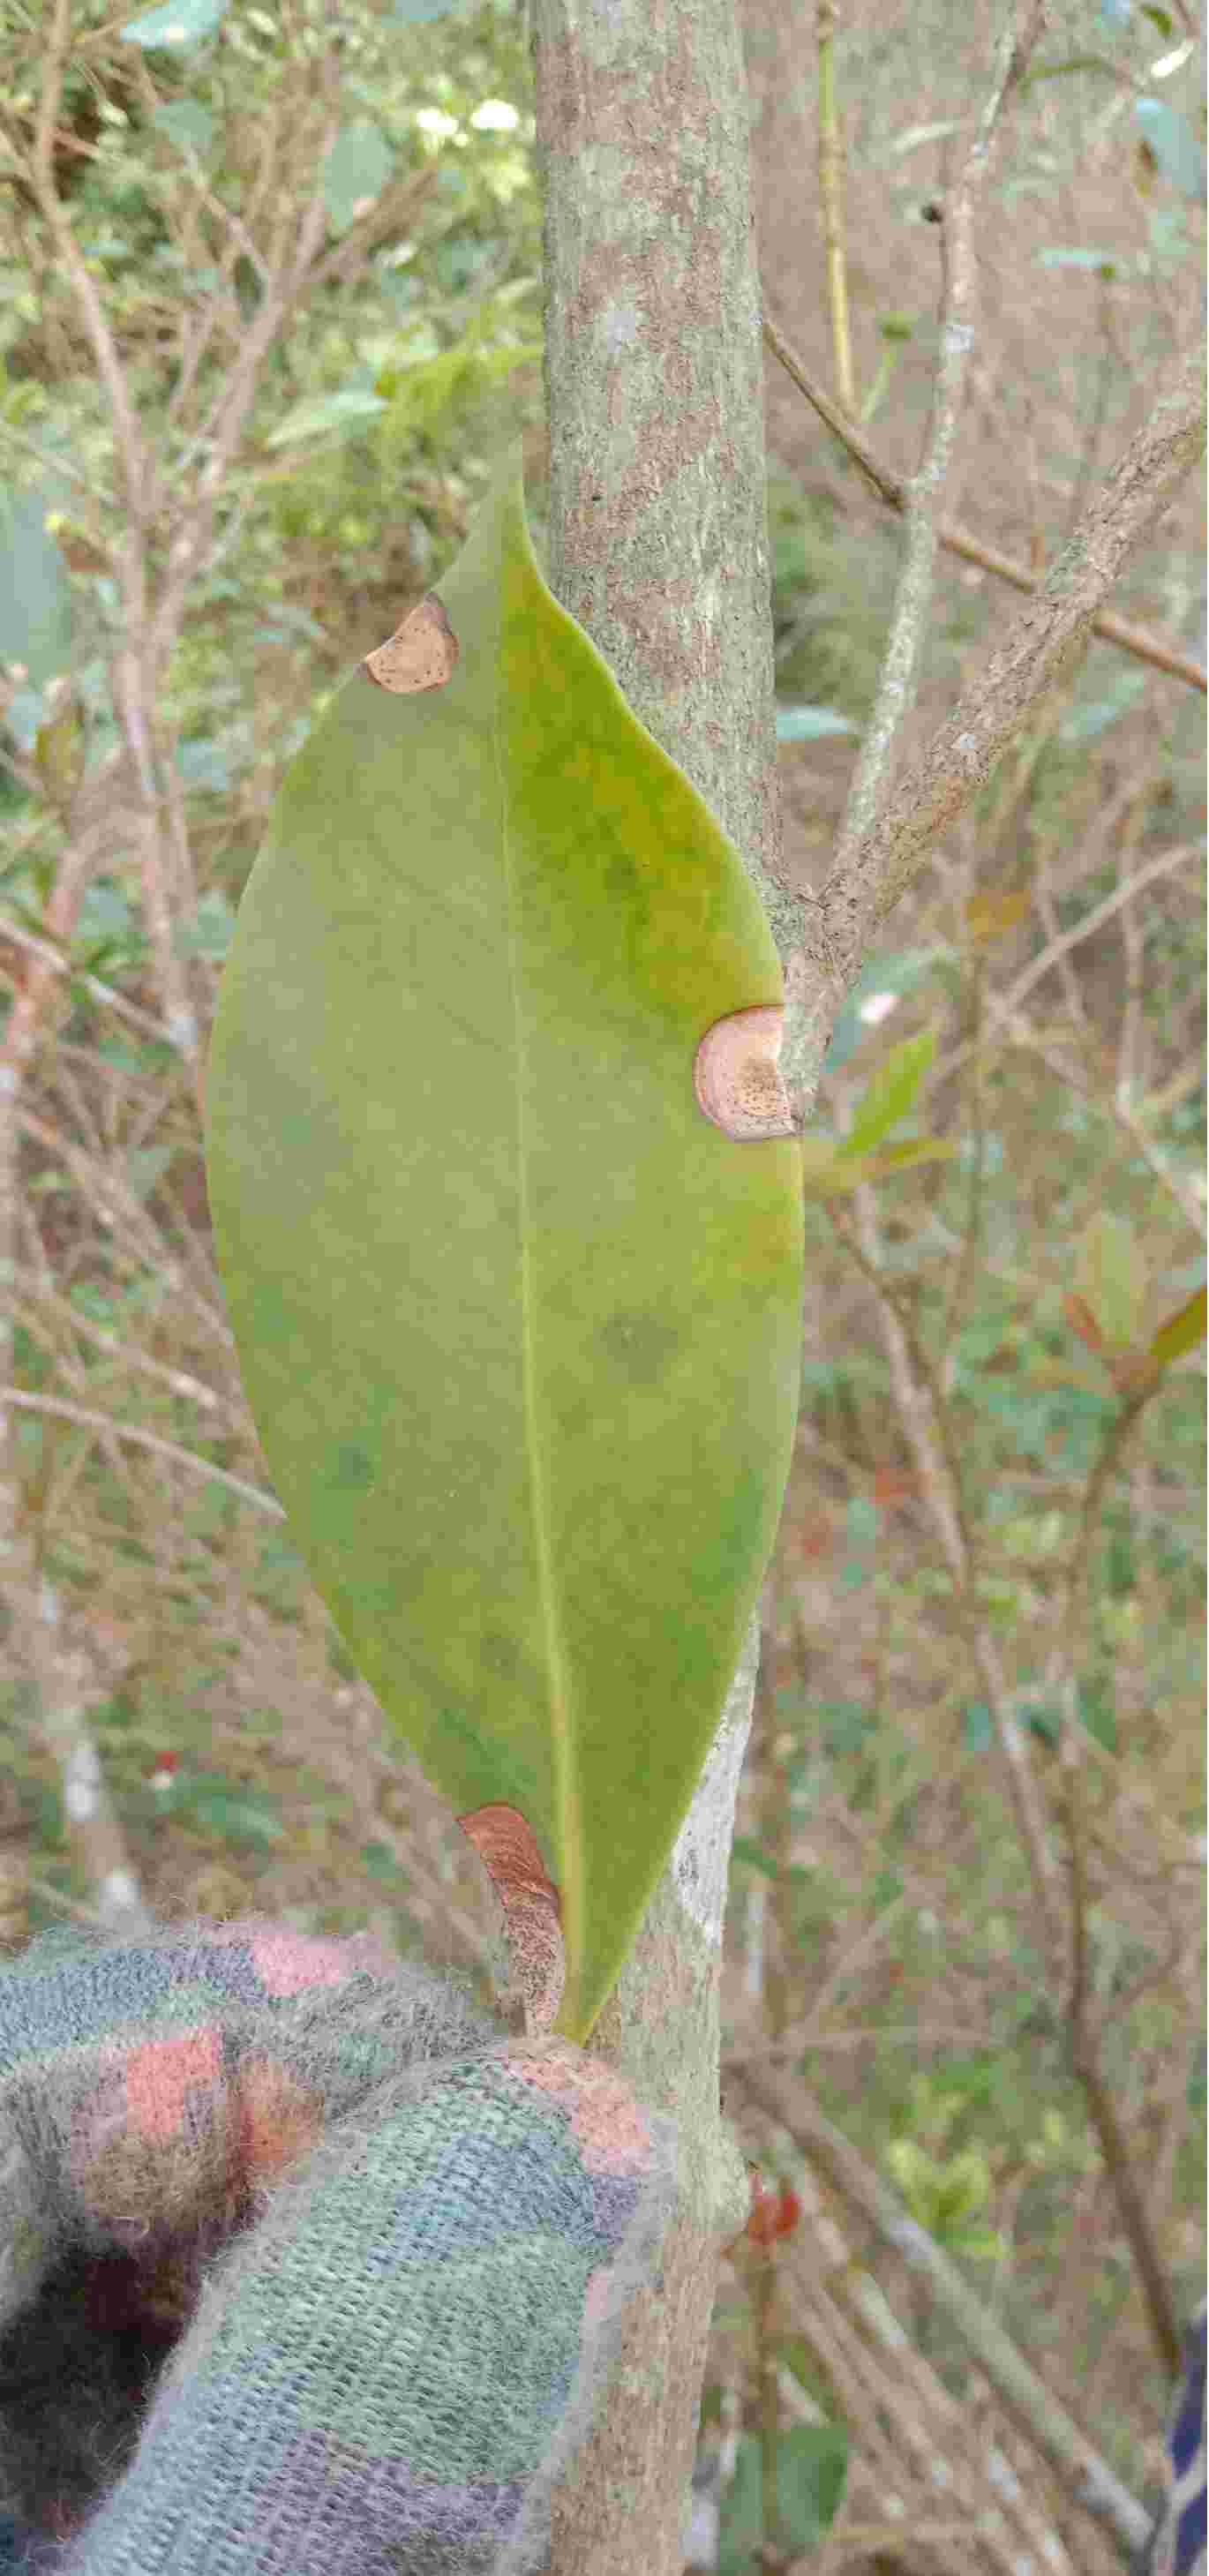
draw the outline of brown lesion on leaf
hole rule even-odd
[[[436,593],[429,593],[412,608],[389,639],[365,657],[363,668],[377,684],[392,693],[409,694],[443,686],[450,679],[458,659],[459,645],[443,605]]]
[[[458,1824],[479,1853],[503,1906],[507,1929],[515,2003],[520,2002],[521,2035],[533,2037],[550,2028],[560,2005],[565,1981],[565,1958],[559,1891],[546,1875],[536,1836],[520,1812],[503,1803],[486,1805],[457,1817]]]
[[[693,1076],[695,1096],[705,1115],[728,1136],[740,1141],[794,1134],[791,1106],[780,1076],[779,1059],[783,1030],[783,1009],[778,1005],[749,1007],[721,1018],[706,1031],[696,1051]]]

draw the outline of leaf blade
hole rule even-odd
[[[209,1077],[208,1161],[216,1247],[250,1404],[295,1540],[366,1679],[458,1814],[505,1802],[532,1829],[562,1908],[568,1979],[559,2028],[583,2037],[614,1979],[673,1841],[715,1730],[776,1528],[798,1398],[802,1241],[799,1154],[792,1135],[737,1141],[701,1113],[692,1068],[703,1032],[727,1014],[781,1004],[781,970],[762,910],[737,858],[687,780],[633,716],[590,640],[547,591],[531,553],[517,456],[496,483],[439,595],[459,649],[448,681],[389,690],[360,670],[339,693],[289,772],[246,891],[220,995]]]

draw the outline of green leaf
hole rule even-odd
[[[25,665],[31,690],[38,693],[50,678],[68,671],[72,638],[71,587],[62,555],[45,523],[50,501],[48,487],[0,494],[0,662]]]
[[[930,1028],[902,1041],[892,1049],[872,1076],[854,1116],[850,1130],[837,1150],[845,1160],[867,1153],[913,1108],[920,1082],[935,1053],[935,1030]]]
[[[363,117],[340,129],[324,163],[324,196],[330,225],[334,232],[346,231],[366,205],[376,200],[393,171],[393,156],[377,125]]]
[[[994,1732],[990,1708],[986,1703],[974,1702],[967,1704],[963,1714],[962,1733],[963,1745],[967,1751],[981,1753],[990,1749]]]
[[[764,2532],[761,2444],[755,2435],[743,2433],[737,2439],[734,2473],[721,2494],[717,2562],[718,2576],[753,2576],[761,2543],[786,2547],[795,2555],[815,2551],[837,2512],[846,2481],[849,2441],[843,2426],[805,2424],[780,2430],[776,2435],[775,2504],[779,2533]]]
[[[1130,1221],[1112,1211],[1102,1208],[1093,1216],[1083,1234],[1076,1263],[1076,1282],[1107,1342],[1125,1350],[1133,1342],[1147,1288],[1146,1267]]]
[[[249,1786],[237,1787],[223,1774],[186,1774],[175,1788],[173,1810],[227,1839],[261,1845],[284,1840],[286,1832],[276,1799]]]
[[[732,1861],[747,1865],[767,1877],[775,1879],[779,1874],[779,1864],[775,1856],[769,1853],[758,1841],[746,1836],[734,1836],[731,1855]]]
[[[1206,1288],[1203,1283],[1184,1306],[1161,1327],[1150,1344],[1148,1356],[1157,1366],[1164,1367],[1198,1345],[1205,1338],[1207,1321]]]
[[[220,962],[228,954],[234,930],[234,916],[224,892],[216,887],[199,898],[192,921],[183,924],[175,931],[172,944],[174,953],[179,956],[202,956],[214,962]]]
[[[844,1145],[808,1136],[802,1142],[804,1185],[809,1198],[824,1198],[850,1194],[860,1186],[893,1176],[898,1172],[924,1162],[953,1158],[959,1148],[952,1142],[934,1139],[912,1140],[866,1156],[846,1156]]]
[[[1048,267],[1070,267],[1094,272],[1102,276],[1113,277],[1117,275],[1120,265],[1120,254],[1106,250],[1076,247],[1066,248],[1044,248],[1036,255],[1039,264]]]
[[[214,117],[200,102],[190,99],[182,99],[161,104],[153,110],[151,121],[181,153],[195,153],[199,159],[204,159],[213,143]],[[195,286],[199,283],[195,275],[193,282]]]
[[[636,720],[590,640],[545,588],[529,542],[517,449],[486,498],[461,557],[377,662],[390,687],[361,667],[333,699],[287,775],[244,896],[220,995],[208,1077],[208,1175],[217,1253],[245,1387],[294,1542],[381,1705],[459,1816],[501,1802],[525,1819],[560,1895],[567,1979],[558,2028],[582,2041],[615,1979],[674,1841],[713,1737],[770,1551],[788,1468],[799,1387],[802,1218],[798,1145],[789,1133],[728,1134],[699,1104],[693,1073],[702,1036],[736,1012],[780,1007],[781,969],[761,907],[736,854],[683,774]]]
[[[887,953],[869,962],[835,1020],[824,1066],[829,1074],[841,1069],[855,1051],[870,1026],[876,1025],[901,997],[929,977],[946,951],[937,948]]]
[[[1135,100],[1135,116],[1163,174],[1182,194],[1199,203],[1205,195],[1205,152],[1187,118],[1168,101],[1145,96]]]
[[[166,0],[166,4],[144,13],[118,30],[121,38],[147,48],[177,49],[198,42],[214,32],[226,15],[228,0]]]
[[[351,435],[387,410],[388,404],[372,391],[349,388],[306,399],[289,412],[265,441],[266,448],[277,449],[332,429]]]
[[[778,741],[812,740],[838,735],[859,735],[860,728],[836,710],[820,706],[795,705],[778,707],[776,714],[776,734]]]
[[[1074,746],[1095,739],[1113,724],[1132,711],[1145,693],[1147,682],[1144,672],[1127,671],[1117,675],[1112,687],[1102,698],[1078,708],[1058,728],[1060,742],[1067,746]]]

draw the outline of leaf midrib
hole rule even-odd
[[[559,1847],[552,1856],[561,1900],[568,1967],[579,1959],[578,1918],[579,1873],[575,1870],[577,1801],[570,1756],[570,1681],[551,1538],[548,1488],[537,1408],[534,1293],[529,1194],[529,1151],[526,1121],[526,1029],[518,932],[518,907],[512,848],[505,745],[506,697],[501,634],[497,631],[491,732],[497,775],[515,1064],[523,1406],[529,1487],[548,1680],[550,1722],[555,1772],[552,1801]],[[573,1903],[575,1910],[575,1938],[568,1918]]]

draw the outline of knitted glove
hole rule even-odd
[[[675,2189],[675,2125],[642,2109],[612,2072],[564,2039],[510,2040],[452,1979],[394,1961],[366,1937],[337,1943],[246,1920],[107,1947],[52,1935],[0,1972],[0,2534],[9,2508],[10,2565],[78,2576],[526,2576],[549,2547],[549,2490],[586,2428],[620,2336],[619,2310],[630,2288],[652,2276]]]
[[[1207,2305],[1203,2301],[1186,2333],[1184,2373],[1169,2431],[1168,2448],[1171,2464],[1171,2490],[1160,2524],[1152,2566],[1154,2576],[1206,2576],[1206,2351]]]

